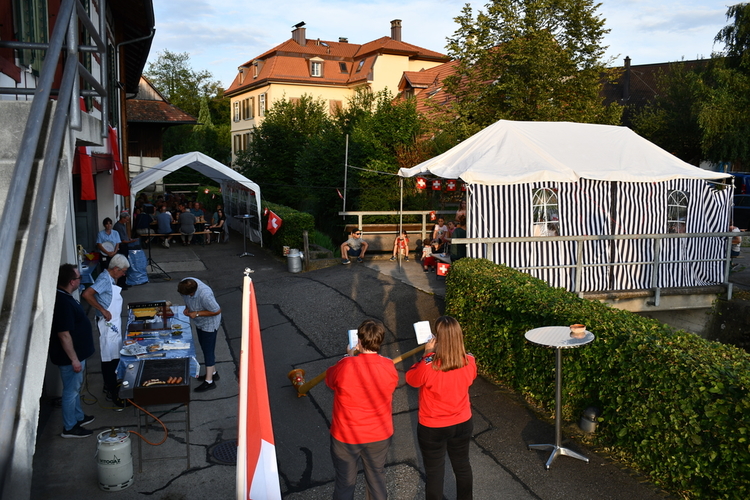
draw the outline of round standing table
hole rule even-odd
[[[249,214],[244,214],[240,215],[233,216],[238,219],[243,221],[243,253],[239,255],[239,257],[254,256],[252,253],[247,252],[246,246],[247,234],[247,223],[253,216]]]
[[[581,460],[588,463],[589,459],[573,451],[562,446],[561,424],[562,420],[562,350],[580,347],[592,342],[595,338],[594,334],[588,331],[583,338],[578,339],[570,337],[570,328],[562,326],[550,326],[533,329],[525,333],[525,338],[531,342],[540,345],[556,349],[556,369],[555,420],[555,444],[536,444],[528,445],[529,450],[553,450],[546,464],[546,469],[549,470],[552,463],[560,454]]]

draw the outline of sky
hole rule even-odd
[[[277,0],[269,2],[254,2],[250,0],[153,0],[157,28],[148,62],[156,60],[158,53],[167,50],[178,53],[189,52],[192,68],[197,71],[208,70],[226,89],[233,80],[239,66],[290,38],[294,24],[305,21],[307,38],[334,41],[346,36],[350,43],[362,44],[390,34],[390,20],[402,19],[402,41],[446,54],[446,39],[453,35],[457,27],[454,18],[460,14],[464,5],[470,3],[474,12],[484,9],[486,1],[470,2],[463,0]],[[598,11],[610,33],[605,36],[606,57],[619,66],[627,55],[631,58],[631,65],[706,58],[723,47],[712,42],[721,28],[728,24],[726,17],[727,5],[737,2],[708,0],[602,0]]]

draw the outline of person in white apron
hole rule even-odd
[[[126,404],[118,398],[117,376],[116,372],[119,362],[120,350],[122,346],[121,314],[123,301],[120,287],[116,285],[117,279],[126,274],[129,267],[129,263],[126,257],[117,253],[111,260],[107,270],[100,274],[94,284],[83,292],[82,296],[96,311],[98,328],[100,335],[100,350],[104,390],[108,400],[112,401],[116,409],[121,410]]]

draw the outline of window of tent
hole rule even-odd
[[[689,194],[680,190],[672,190],[668,192],[667,203],[667,229],[668,233],[686,233],[687,212],[689,201]]]
[[[533,236],[558,236],[560,232],[559,229],[559,218],[558,197],[557,193],[554,189],[546,188],[536,188],[532,194],[532,206]]]

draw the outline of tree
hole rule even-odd
[[[454,126],[470,132],[483,128],[500,119],[562,121],[615,124],[620,121],[621,107],[617,105],[604,106],[599,94],[602,76],[612,73],[605,67],[602,39],[607,32],[603,20],[597,14],[598,5],[589,0],[494,0],[475,16],[468,3],[456,21],[459,26],[448,44],[448,54],[460,61],[456,74],[446,80],[446,90],[457,97],[452,113],[459,117]]]

